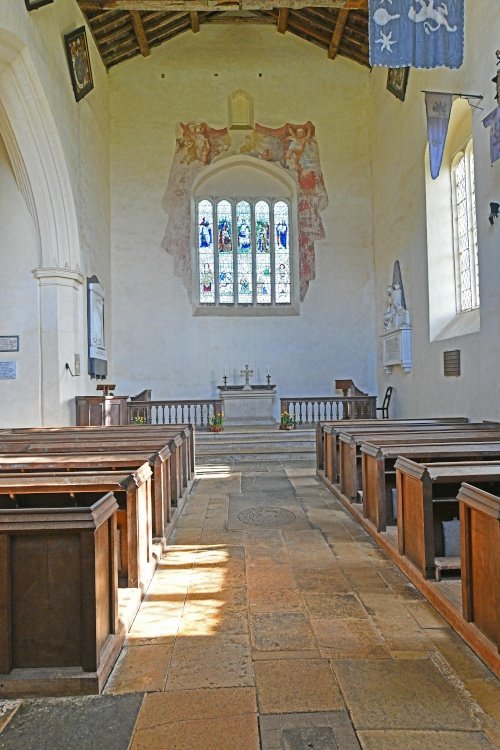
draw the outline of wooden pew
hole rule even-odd
[[[52,455],[70,453],[141,453],[146,456],[166,445],[170,452],[170,488],[171,504],[175,507],[189,488],[193,477],[190,467],[190,453],[185,433],[180,434],[175,430],[166,430],[162,436],[151,438],[145,436],[137,437],[136,433],[131,437],[125,434],[87,434],[87,428],[83,428],[78,432],[61,435],[55,432],[33,435],[36,439],[29,443],[25,441],[21,435],[0,435],[0,454],[43,454]],[[99,428],[105,430],[114,428]]]
[[[462,603],[464,620],[472,622],[482,633],[494,643],[500,653],[500,497],[464,482],[459,491],[462,574]]]
[[[151,469],[146,462],[137,470],[129,474],[122,472],[101,472],[97,474],[70,472],[61,472],[0,475],[0,507],[6,509],[10,507],[33,508],[71,507],[71,505],[89,505],[105,492],[113,492],[119,506],[117,513],[117,524],[122,537],[127,542],[120,545],[121,569],[128,587],[141,589],[143,593],[151,579],[155,567],[152,552],[151,493]]]
[[[29,428],[12,428],[0,430],[0,442],[5,440],[23,442],[26,438],[35,436],[36,440],[40,437],[45,441],[54,440],[80,440],[82,436],[89,440],[125,439],[130,438],[133,444],[142,445],[142,441],[148,439],[159,440],[161,445],[163,438],[171,439],[170,447],[174,457],[172,462],[176,464],[175,470],[171,472],[173,477],[174,505],[178,497],[182,497],[184,489],[188,487],[194,475],[195,454],[194,439],[194,429],[191,424],[184,425],[141,425],[133,426],[129,425],[97,427]],[[180,460],[174,455],[177,448],[181,450],[182,456]]]
[[[24,695],[64,695],[98,693],[103,687],[123,644],[125,633],[118,620],[118,579],[116,559],[116,514],[118,506],[112,492],[96,499],[87,507],[0,509],[0,696],[5,697],[20,697]]]
[[[358,490],[362,489],[362,458],[361,445],[365,442],[380,445],[388,445],[402,443],[448,442],[483,441],[500,439],[500,429],[486,425],[467,424],[456,426],[429,425],[406,430],[371,432],[340,433],[339,438],[340,455],[339,460],[340,486],[341,492],[355,502]]]
[[[322,422],[317,425],[316,441],[317,445],[317,468],[325,470],[325,475],[332,483],[336,483],[339,472],[338,446],[340,433],[356,432],[362,430],[366,432],[386,432],[409,431],[413,428],[423,428],[427,426],[442,425],[443,427],[467,424],[468,420],[464,416],[455,418],[434,418],[390,420],[358,420],[354,423],[341,421]]]
[[[445,544],[443,536],[442,522],[458,519],[459,511],[457,496],[462,482],[487,483],[490,488],[500,489],[500,462],[493,462],[419,463],[400,455],[395,463],[398,505],[398,545],[399,553],[411,561],[425,578],[437,578],[437,561],[445,556]],[[454,569],[460,569],[460,554],[454,562]]]
[[[0,475],[5,472],[14,473],[23,473],[55,471],[86,471],[93,472],[107,470],[137,470],[144,462],[144,453],[102,454],[61,454],[49,455],[45,454],[41,455],[0,455]],[[162,540],[167,536],[171,513],[170,450],[166,445],[150,455],[148,459],[152,472],[153,537]]]
[[[363,442],[361,446],[363,465],[363,514],[379,532],[385,531],[388,523],[395,523],[392,514],[392,490],[395,486],[396,476],[394,465],[400,455],[422,463],[477,461],[500,461],[500,436],[494,441],[459,442],[452,438],[453,442],[419,443],[406,444],[378,445]]]

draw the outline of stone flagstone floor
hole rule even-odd
[[[0,735],[0,748],[50,750],[258,750],[486,750],[500,746],[500,690],[498,681],[380,550],[315,477],[310,464],[247,465],[239,472],[220,464],[205,467],[185,507],[102,697],[24,701]],[[81,732],[85,711],[92,720],[92,732]]]

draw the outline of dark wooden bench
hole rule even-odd
[[[391,430],[348,433],[342,432],[339,436],[339,446],[340,454],[339,461],[340,491],[354,502],[357,498],[357,492],[362,489],[362,454],[361,447],[364,442],[380,445],[386,445],[402,443],[448,442],[483,441],[492,440],[500,436],[500,429],[482,424],[446,425],[436,425],[416,426],[412,428],[393,431]]]
[[[396,475],[395,464],[400,455],[424,463],[467,461],[500,461],[500,435],[497,440],[489,442],[462,442],[454,440],[450,442],[421,443],[403,444],[376,445],[364,442],[361,446],[363,465],[362,487],[363,515],[373,524],[377,531],[382,532],[386,530],[387,525],[393,525],[397,522],[392,513],[392,491],[396,486]]]
[[[154,452],[161,453],[164,447],[169,449],[170,491],[171,504],[175,507],[190,488],[193,479],[192,454],[189,448],[189,433],[163,428],[163,435],[149,436],[145,433],[138,438],[135,429],[133,435],[120,434],[121,428],[98,428],[103,434],[93,434],[89,431],[94,428],[72,428],[77,430],[62,434],[52,430],[47,433],[35,433],[31,435],[7,435],[0,432],[0,453],[6,454],[53,455],[72,453],[127,453],[140,454],[147,458]],[[163,460],[167,458],[167,451],[163,450]],[[24,437],[31,437],[32,442],[26,442]]]
[[[366,432],[389,432],[408,431],[415,428],[438,425],[447,426],[453,426],[468,423],[467,417],[457,417],[455,418],[434,418],[387,420],[382,421],[374,419],[368,420],[356,420],[355,423],[347,421],[320,422],[317,426],[316,440],[317,450],[317,469],[325,469],[325,475],[331,483],[336,483],[339,473],[338,445],[340,433],[356,432],[362,430]]]
[[[0,430],[0,444],[6,442],[29,446],[28,438],[32,440],[33,446],[42,439],[43,442],[80,441],[84,438],[91,441],[105,442],[111,440],[130,442],[132,448],[144,446],[144,441],[150,440],[155,443],[153,447],[163,446],[168,438],[172,455],[172,475],[173,504],[182,496],[185,489],[189,487],[194,475],[195,454],[194,439],[194,430],[192,425],[153,425],[89,427],[43,428],[17,428]],[[1,452],[10,451],[14,449],[5,447]],[[176,450],[180,450],[181,456],[176,455]]]
[[[100,692],[120,651],[126,635],[118,620],[116,546],[116,514],[118,505],[112,493],[107,493],[87,506],[39,508],[0,509],[0,696],[7,697],[84,694]]]
[[[125,585],[132,588],[138,588],[144,592],[152,577],[156,565],[152,553],[151,470],[146,462],[137,471],[127,474],[122,471],[93,473],[61,472],[0,475],[0,508],[52,508],[91,504],[105,492],[113,492],[119,505],[117,512],[117,523],[121,538],[121,543],[117,553],[121,562],[120,566]]]
[[[55,471],[85,471],[92,472],[108,470],[128,470],[132,471],[139,468],[144,462],[144,453],[104,454],[61,454],[49,455],[44,453],[43,455],[0,455],[0,473],[25,473]],[[153,473],[152,480],[153,536],[162,540],[166,535],[171,516],[170,449],[166,446],[148,456],[148,461]]]
[[[462,573],[462,602],[464,619],[468,622],[472,622],[483,634],[495,644],[498,653],[500,649],[500,497],[464,482],[459,491]]]
[[[445,542],[442,523],[458,518],[459,512],[457,495],[463,481],[486,484],[491,488],[500,489],[500,462],[451,462],[419,463],[401,455],[396,462],[398,547],[399,553],[411,561],[425,578],[436,578],[436,558],[446,558]],[[451,569],[460,570],[460,561],[454,563]],[[446,566],[446,559],[437,566],[440,571]],[[458,549],[454,557],[461,558]]]

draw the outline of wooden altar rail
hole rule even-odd
[[[376,396],[354,396],[350,397],[326,396],[324,397],[288,397],[280,399],[280,413],[288,412],[295,419],[296,424],[315,423],[321,421],[337,421],[349,419],[376,419]]]
[[[191,399],[187,400],[169,400],[135,401],[126,403],[126,421],[129,425],[137,420],[143,420],[145,424],[192,424],[196,426],[209,426],[212,415],[222,412],[222,401],[218,399]]]

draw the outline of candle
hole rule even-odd
[[[225,364],[224,367],[224,376],[227,376],[227,369]]]
[[[270,375],[270,368],[268,363],[267,368],[267,375]]]

